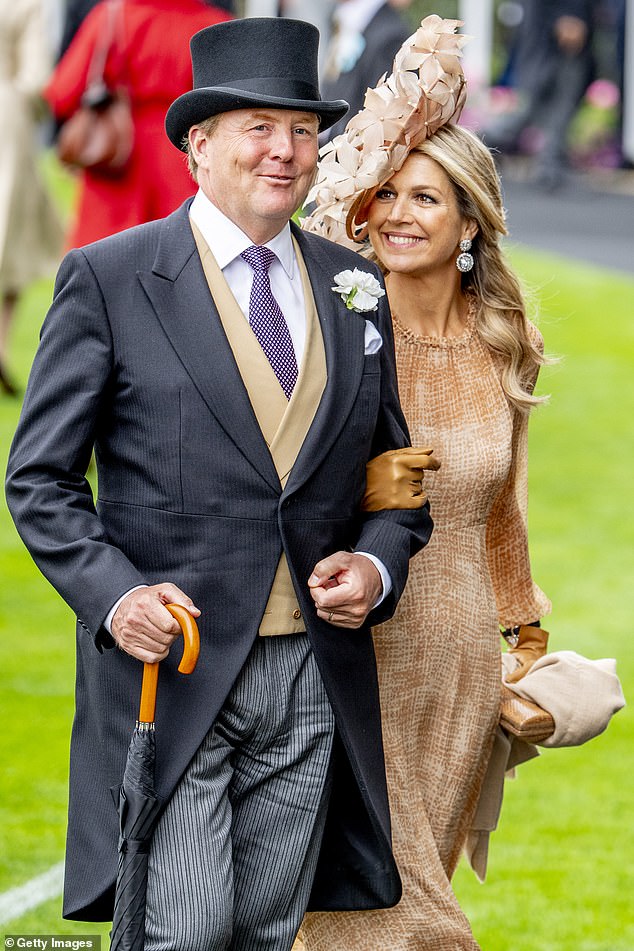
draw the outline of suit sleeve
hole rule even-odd
[[[146,582],[122,552],[110,543],[96,510],[87,474],[104,400],[110,381],[113,357],[112,340],[104,302],[96,280],[82,251],[73,251],[62,264],[56,283],[53,302],[42,329],[41,338],[29,381],[22,412],[9,457],[6,490],[9,508],[21,537],[38,567],[95,637],[98,646],[113,644],[102,624],[108,612],[121,593]]]
[[[360,534],[355,549],[373,554],[381,560],[389,572],[393,587],[391,592],[371,613],[369,619],[372,624],[382,623],[392,616],[407,580],[410,559],[429,541],[433,527],[428,502],[419,510],[386,510],[363,514]],[[392,322],[386,296],[379,301],[376,323],[383,340],[381,351],[381,392],[380,411],[374,436],[371,458],[385,451],[410,445],[409,431],[399,402]]]

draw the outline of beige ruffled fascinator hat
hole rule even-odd
[[[339,244],[354,248],[367,237],[367,209],[377,189],[401,168],[410,151],[442,126],[459,119],[466,97],[466,84],[460,60],[462,48],[469,38],[454,31],[462,22],[431,15],[423,20],[419,28],[402,46],[394,60],[392,74],[382,77],[377,86],[367,91],[363,109],[348,121],[345,131],[321,149],[317,180],[307,198],[308,205],[315,204],[315,210],[301,222],[303,229],[317,233]]]

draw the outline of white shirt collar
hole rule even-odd
[[[221,269],[225,268],[247,248],[253,245],[252,241],[237,225],[220,211],[207,197],[200,188],[190,207],[189,214],[192,221],[197,225]],[[289,278],[293,280],[296,264],[290,228],[288,222],[280,233],[265,243],[276,255]]]

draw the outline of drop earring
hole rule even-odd
[[[465,273],[471,271],[474,265],[474,258],[469,252],[472,246],[472,241],[469,239],[464,239],[459,242],[460,253],[457,257],[456,262],[456,267],[460,272]]]

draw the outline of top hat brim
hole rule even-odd
[[[320,100],[279,97],[224,86],[196,88],[178,97],[168,109],[165,120],[165,127],[169,139],[178,148],[184,151],[187,147],[183,143],[192,125],[202,122],[214,115],[233,110],[263,106],[273,109],[294,110],[316,114],[320,121],[320,131],[328,129],[348,112],[349,106],[345,100],[324,101]]]

